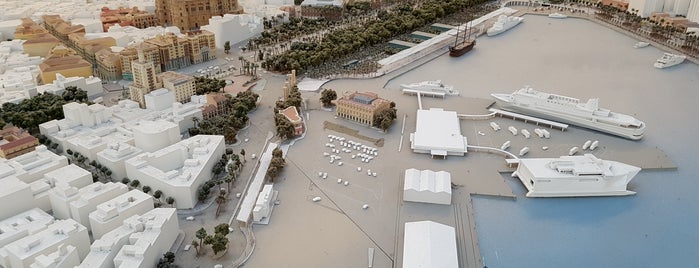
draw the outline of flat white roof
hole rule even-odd
[[[417,222],[409,222],[405,223],[405,229],[402,268],[458,268],[458,261],[455,230],[453,227],[430,221],[421,221]]]
[[[428,150],[433,151],[437,155],[445,155],[445,152],[458,152],[463,153],[467,151],[467,144],[466,137],[462,136],[460,131],[460,123],[456,112],[443,110],[438,108],[432,108],[429,110],[417,110],[417,119],[416,130],[413,134],[412,145],[414,149]]]
[[[236,216],[236,220],[243,222],[247,222],[251,214],[256,202],[259,192],[262,187],[265,180],[267,170],[270,164],[272,157],[272,151],[277,147],[278,143],[269,143],[267,149],[260,158],[259,166],[256,173],[252,183],[250,185],[247,193],[243,199],[238,213]]]

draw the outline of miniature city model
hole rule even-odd
[[[424,81],[415,83],[407,84],[401,84],[402,91],[405,93],[424,93],[430,95],[437,95],[441,96],[448,95],[458,95],[461,93],[457,90],[454,90],[453,86],[443,84],[440,80],[433,80],[431,81]]]
[[[525,86],[511,94],[490,94],[495,98],[496,102],[501,108],[509,111],[516,112],[571,124],[599,131],[608,133],[633,140],[638,140],[642,138],[646,127],[645,123],[629,115],[612,112],[609,109],[599,108],[599,99],[590,99],[584,103],[578,99],[564,96],[546,93],[535,90],[529,86]]]
[[[500,15],[497,20],[492,27],[487,30],[487,36],[494,36],[506,31],[514,27],[520,23],[525,19],[521,17],[512,16]]]
[[[584,196],[615,196],[632,195],[636,193],[626,189],[627,185],[631,180],[641,169],[637,167],[622,163],[600,159],[591,154],[586,154],[582,156],[564,156],[557,158],[520,159],[517,170],[515,174],[528,190],[527,197],[561,197]]]

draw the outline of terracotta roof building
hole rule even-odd
[[[95,53],[96,65],[96,76],[100,77],[104,81],[114,81],[122,79],[122,63],[120,55],[115,51],[110,48],[106,48],[108,49],[103,49]]]
[[[222,16],[225,14],[242,14],[244,9],[238,5],[238,0],[155,0],[156,14],[161,24],[168,25],[173,25],[178,27],[184,32],[198,29],[202,26],[208,24],[208,20],[214,16]]]
[[[56,73],[60,73],[66,77],[78,76],[81,77],[88,77],[93,76],[92,65],[76,54],[74,50],[67,48],[61,44],[52,49],[46,59],[39,65],[40,73],[40,77],[43,83],[46,84],[52,83],[56,78]]]
[[[111,9],[108,7],[102,7],[100,15],[104,32],[107,32],[112,25],[131,26],[142,29],[159,25],[158,20],[155,14],[140,10],[136,7],[130,8],[126,8],[122,7],[117,9]]]
[[[297,110],[295,106],[290,106],[278,112],[286,117],[285,118],[289,120],[294,126],[294,135],[297,136],[302,134],[304,129],[304,124],[302,119],[299,115]]]
[[[175,72],[169,71],[157,75],[157,79],[159,83],[164,88],[171,90],[175,95],[176,101],[182,103],[189,102],[191,96],[195,94],[195,81],[194,77]]]
[[[228,99],[224,93],[207,93],[206,96],[206,104],[202,108],[202,115],[204,119],[206,119],[215,116],[228,114],[231,108]]]
[[[356,92],[346,95],[336,101],[336,116],[368,125],[373,125],[375,115],[382,110],[390,108],[390,101],[378,97],[377,93],[369,92]]]
[[[17,127],[11,126],[5,126],[0,132],[0,157],[8,159],[33,151],[35,147],[39,145],[39,140],[24,130]]]
[[[48,33],[48,31],[29,18],[23,18],[21,25],[17,26],[14,35],[14,39],[30,40],[36,37],[41,36]]]

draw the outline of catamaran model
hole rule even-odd
[[[528,86],[526,86],[510,94],[490,94],[495,98],[496,102],[502,109],[533,116],[575,125],[611,134],[633,140],[638,140],[642,138],[646,127],[645,123],[631,116],[625,114],[617,113],[599,107],[599,99],[596,98],[590,99],[586,102],[582,102],[578,99],[559,95],[546,93],[538,91]]]
[[[627,189],[627,185],[641,169],[637,167],[619,162],[600,159],[591,154],[574,156],[562,156],[558,158],[527,158],[519,159],[518,170],[514,173],[528,190],[527,197],[564,197],[587,196],[615,196],[632,195],[636,193]]]
[[[444,84],[439,80],[434,80],[430,81],[424,81],[415,83],[407,84],[402,84],[400,85],[403,91],[416,91],[427,93],[440,93],[448,95],[458,95],[461,93],[457,90],[454,90],[453,86]]]
[[[668,53],[664,53],[656,62],[654,65],[655,68],[665,68],[677,65],[681,63],[686,59],[686,55],[680,55]]]
[[[508,30],[512,28],[522,22],[524,18],[520,17],[512,16],[500,15],[497,20],[492,27],[488,29],[486,33],[487,33],[488,36],[493,36],[499,34]]]

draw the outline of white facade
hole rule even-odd
[[[36,257],[40,255],[47,255],[57,251],[60,246],[65,245],[70,245],[76,247],[79,258],[84,258],[89,250],[90,242],[87,229],[72,219],[55,221],[44,230],[13,242],[0,249],[0,265],[7,267],[28,267],[35,262]]]
[[[111,170],[113,173],[111,177],[119,180],[128,176],[127,175],[124,165],[125,161],[142,153],[144,151],[127,143],[117,143],[115,144],[109,144],[106,149],[102,150],[101,152],[97,153],[97,161]]]
[[[37,91],[40,93],[49,92],[56,95],[61,95],[66,87],[74,86],[87,92],[89,98],[91,99],[95,97],[100,94],[104,93],[102,85],[102,82],[100,78],[91,76],[87,78],[81,77],[66,77],[59,73],[56,73],[56,80],[54,80],[52,84],[48,84],[37,86]]]
[[[453,227],[430,221],[420,221],[418,222],[406,222],[404,233],[402,268],[458,268],[458,260],[455,230]]]
[[[45,174],[43,178],[29,184],[32,191],[35,205],[45,211],[51,211],[52,207],[50,197],[50,190],[58,185],[71,187],[81,188],[90,184],[92,184],[92,178],[91,173],[75,165],[73,164],[60,168]]]
[[[137,227],[140,232],[129,235],[129,243],[121,248],[113,260],[114,267],[127,268],[146,268],[155,267],[158,261],[164,253],[168,252],[172,245],[175,241],[179,232],[179,225],[178,223],[176,209],[172,208],[156,208],[140,217],[136,216],[126,220],[124,224],[129,224]]]
[[[341,0],[304,0],[301,4],[301,6],[311,6],[315,7],[324,6],[331,6],[342,7],[343,5],[343,1]]]
[[[124,220],[134,215],[140,215],[154,208],[154,204],[152,196],[146,194],[139,190],[133,190],[96,206],[96,210],[90,213],[89,216],[90,224],[93,238],[98,239],[103,235],[108,232],[115,229],[122,224]]]
[[[214,33],[215,37],[215,43],[217,48],[223,48],[226,41],[229,41],[231,46],[238,43],[245,41],[252,37],[260,35],[263,30],[262,19],[256,16],[247,14],[225,14],[223,17],[219,16],[214,16],[209,19],[209,24],[201,27],[201,29]]]
[[[5,219],[13,216],[19,213],[36,207],[30,185],[12,176],[0,179],[0,183],[3,187],[0,187],[0,219]]]
[[[89,253],[79,266],[81,268],[112,268],[121,266],[116,266],[117,259],[123,267],[155,267],[155,263],[164,253],[168,251],[177,236],[179,229],[175,208],[156,208],[141,215],[135,215],[125,220],[121,226],[107,233],[97,240],[91,245]],[[122,252],[123,246],[127,249]],[[116,254],[120,254],[118,258]]]
[[[694,22],[699,23],[699,0],[690,0],[691,2],[688,7],[687,15],[687,19],[690,21]],[[680,1],[682,0],[677,0]]]
[[[664,4],[665,4],[665,0],[629,0],[629,4],[628,9],[629,11],[633,9],[638,10],[637,15],[644,17],[649,17],[652,13],[657,12],[662,12]]]
[[[67,245],[65,246],[59,246],[56,251],[48,254],[44,254],[38,255],[33,263],[28,267],[33,268],[73,268],[79,264],[80,260],[76,246]]]
[[[212,168],[225,151],[223,136],[209,135],[198,135],[151,153],[144,153],[134,158],[127,160],[125,164],[128,177],[133,180],[137,179],[144,185],[148,185],[155,189],[159,189],[167,196],[172,196],[176,201],[177,208],[187,209],[195,206],[197,202],[196,193],[198,187],[212,177]]]
[[[66,219],[71,217],[70,208],[69,203],[78,199],[79,199],[79,189],[75,187],[67,185],[58,185],[48,191],[49,200],[51,207],[52,214],[58,219]]]
[[[15,170],[11,173],[19,179],[25,182],[30,183],[43,178],[44,174],[57,169],[68,165],[67,157],[58,155],[50,151],[43,145],[38,145],[34,151],[16,157],[9,160],[0,160],[0,166],[6,165],[6,168]],[[0,172],[0,178],[4,177]]]
[[[148,109],[159,111],[172,107],[172,104],[176,102],[175,95],[172,91],[165,88],[159,88],[161,89],[154,90],[144,95],[146,107]]]
[[[134,127],[133,130],[135,142],[135,146],[142,149],[146,152],[154,152],[180,141],[181,139],[179,126],[177,124],[167,121],[160,120],[156,121],[144,121]]]
[[[97,205],[128,192],[127,186],[121,183],[115,183],[111,182],[105,183],[97,182],[80,189],[78,194],[79,198],[69,203],[70,211],[70,217],[89,229],[92,227],[90,225],[89,214],[96,210]]]
[[[451,203],[451,180],[450,173],[443,171],[435,172],[431,170],[418,170],[413,168],[405,170],[403,200],[406,201],[428,203],[450,205]]]
[[[253,209],[253,221],[258,222],[270,216],[272,209],[275,200],[273,200],[274,196],[274,190],[272,184],[266,184],[258,196],[257,200]]]
[[[447,111],[437,108],[432,108],[428,110],[417,110],[417,116],[416,131],[410,134],[411,148],[416,153],[426,153],[435,156],[445,157],[448,155],[454,155],[463,156],[467,151],[467,138],[460,133],[460,123],[456,113],[452,111]]]
[[[37,233],[45,229],[54,222],[54,218],[43,210],[37,208],[33,208],[0,221],[0,248],[20,239]]]

